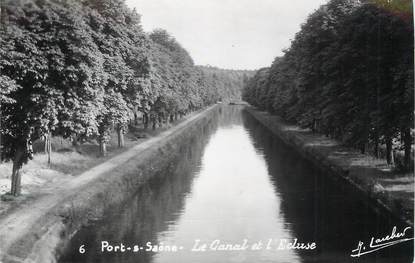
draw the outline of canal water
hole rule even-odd
[[[362,241],[361,252],[369,250],[371,237],[380,238],[390,234],[396,225],[396,233],[406,228],[387,216],[382,216],[371,209],[366,201],[360,198],[350,187],[322,172],[273,135],[239,106],[222,106],[213,113],[209,122],[195,134],[189,137],[189,141],[180,147],[180,157],[137,191],[136,196],[124,204],[109,211],[102,219],[92,222],[77,233],[68,244],[59,262],[104,262],[159,263],[284,262],[288,263],[305,262],[392,262],[400,263],[413,262],[413,244],[411,240],[355,257],[350,256]],[[406,233],[406,238],[414,235],[410,228]],[[125,251],[113,251],[122,244]],[[158,249],[163,251],[155,251],[156,244]]]

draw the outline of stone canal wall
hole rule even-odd
[[[90,222],[101,218],[105,212],[121,204],[132,197],[137,191],[140,186],[157,176],[164,176],[162,171],[173,165],[175,158],[181,158],[180,145],[187,143],[191,136],[196,136],[202,129],[211,124],[212,118],[219,111],[220,106],[214,105],[199,113],[195,114],[182,122],[157,136],[139,144],[130,149],[87,171],[73,179],[67,186],[65,191],[58,193],[53,193],[40,200],[36,200],[32,205],[12,216],[9,231],[0,232],[0,263],[19,262],[39,262],[43,263],[56,262],[68,242],[79,229]]]
[[[382,213],[390,213],[395,219],[401,223],[413,226],[414,212],[413,208],[414,196],[414,177],[412,173],[408,174],[399,174],[394,171],[383,161],[370,156],[361,154],[356,150],[350,148],[344,147],[338,142],[321,135],[312,133],[310,130],[302,129],[295,125],[288,124],[279,117],[258,110],[248,105],[245,110],[264,126],[284,142],[294,148],[306,159],[313,163],[328,174],[349,184],[359,193],[363,199],[368,201],[370,206]]]

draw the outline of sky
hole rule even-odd
[[[307,16],[321,5],[327,2],[327,0],[126,0],[128,6],[136,9],[141,16],[142,26],[145,31],[150,31],[157,28],[165,29],[188,51],[197,65],[209,65],[229,69],[257,69],[270,66],[275,57],[283,54],[282,50],[289,47],[291,41],[299,30],[302,23],[306,20]]]

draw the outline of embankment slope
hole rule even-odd
[[[414,217],[414,177],[413,173],[403,174],[396,173],[387,165],[385,161],[366,155],[361,154],[356,150],[342,146],[340,143],[325,136],[313,133],[309,130],[300,128],[297,126],[288,124],[279,117],[258,110],[248,105],[245,110],[272,132],[286,143],[296,149],[302,156],[311,161],[318,167],[322,168],[324,171],[328,171],[330,175],[337,176],[353,186],[361,193],[363,197],[369,201],[375,209],[380,209],[385,212],[390,213],[400,221],[413,227]]]
[[[99,217],[107,210],[132,196],[138,188],[159,170],[169,158],[170,151],[174,151],[178,144],[185,140],[189,132],[193,132],[208,119],[210,115],[218,106],[214,105],[199,113],[191,116],[176,126],[163,132],[159,135],[141,143],[101,164],[94,167],[74,178],[58,185],[53,192],[29,203],[23,208],[13,212],[0,220],[0,262],[6,263],[11,262],[55,262],[60,248],[64,247],[64,243],[71,238],[76,231],[89,221]]]

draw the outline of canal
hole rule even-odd
[[[205,125],[196,133],[188,138],[188,142],[180,146],[180,154],[137,191],[136,195],[131,200],[107,212],[104,217],[93,222],[76,233],[65,247],[59,262],[101,262],[156,263],[283,262],[291,263],[302,262],[413,262],[413,243],[407,242],[362,255],[358,259],[350,256],[361,240],[368,247],[371,237],[383,237],[390,234],[395,225],[399,232],[405,227],[389,217],[376,212],[349,186],[318,169],[278,139],[239,106],[220,106]],[[159,245],[164,251],[148,251],[150,241],[152,246]],[[114,251],[114,246],[123,244],[125,251]],[[406,232],[407,237],[413,234],[411,230]]]

